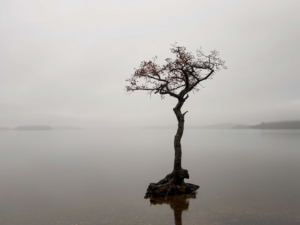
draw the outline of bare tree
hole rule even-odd
[[[182,156],[181,141],[184,129],[184,120],[187,112],[182,113],[181,109],[183,105],[188,98],[190,92],[195,92],[199,90],[200,83],[210,78],[220,69],[227,69],[224,61],[220,59],[218,51],[211,51],[209,55],[205,55],[201,49],[197,50],[197,55],[195,56],[185,50],[187,48],[173,44],[170,51],[176,55],[176,59],[166,58],[166,65],[159,65],[155,62],[158,57],[154,57],[153,60],[147,61],[142,61],[139,68],[135,70],[134,74],[130,78],[126,80],[129,84],[126,88],[126,92],[145,91],[150,94],[160,94],[162,99],[166,96],[170,96],[177,99],[177,104],[173,110],[176,116],[178,123],[177,132],[174,139],[175,158],[173,171],[162,180],[156,184],[151,185],[170,185],[168,184],[184,185],[184,179],[189,177],[188,171],[181,168],[181,160]]]

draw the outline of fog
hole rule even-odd
[[[175,99],[167,98],[162,101],[158,95],[150,96],[139,91],[129,95],[124,92],[125,81],[134,71],[141,61],[150,59],[156,55],[159,63],[164,63],[164,59],[172,56],[169,49],[173,43],[177,42],[179,46],[186,46],[187,50],[194,53],[201,46],[205,53],[217,48],[229,69],[217,72],[213,78],[202,83],[204,87],[197,93],[191,96],[184,106],[189,112],[186,118],[187,125],[203,125],[232,122],[253,124],[265,121],[299,119],[300,107],[300,78],[298,70],[300,29],[299,1],[293,0],[281,1],[277,0],[253,1],[231,0],[226,1],[216,0],[179,1],[175,0],[145,1],[130,0],[126,1],[58,0],[49,1],[27,0],[5,0],[0,2],[0,126],[14,126],[30,124],[61,125],[70,125],[88,127],[116,127],[160,125],[176,125],[176,120],[172,110],[176,103]]]
[[[296,0],[251,0],[197,0],[180,1],[176,0],[128,1],[58,0],[47,1],[31,0],[1,0],[0,8],[0,224],[12,225],[75,224],[225,224],[300,224],[299,172],[300,168],[299,130],[282,130],[186,129],[182,141],[183,150],[182,167],[189,170],[190,182],[201,186],[197,194],[190,199],[183,198],[152,201],[142,199],[150,182],[157,182],[172,171],[174,159],[173,139],[177,122],[172,109],[176,103],[175,98],[167,97],[162,101],[159,95],[148,95],[142,92],[125,93],[126,80],[143,61],[158,57],[158,63],[163,64],[168,57],[173,57],[170,51],[171,45],[175,43],[194,53],[201,47],[205,54],[217,48],[228,69],[217,72],[212,78],[203,82],[199,92],[190,95],[182,110],[190,112],[185,116],[186,128],[213,127],[208,125],[222,123],[224,127],[234,124],[257,124],[271,121],[300,120],[300,79],[298,68],[300,52],[300,2]],[[264,123],[261,127],[274,127],[277,123]],[[152,127],[168,129],[139,129]],[[17,128],[13,130],[4,127]]]

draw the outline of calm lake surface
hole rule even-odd
[[[144,129],[105,129],[101,130],[45,131],[0,131],[0,225],[41,225],[60,224],[64,225],[127,224],[179,224],[190,225],[198,224],[209,225],[240,224],[251,225],[270,224],[275,225],[300,224],[300,130],[208,130],[186,129],[182,140],[183,152],[183,168],[189,170],[190,178],[187,182],[201,185],[195,198],[180,197],[169,199],[159,199],[151,202],[143,198],[149,183],[158,181],[172,171],[174,154],[173,141],[175,130],[169,129],[158,130]]]

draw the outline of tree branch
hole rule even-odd
[[[208,55],[204,55],[201,50],[197,50],[197,57],[186,51],[185,47],[176,46],[176,45],[172,45],[171,52],[176,55],[176,59],[167,58],[165,65],[160,66],[155,61],[157,57],[154,57],[152,61],[142,61],[139,68],[135,70],[134,74],[128,79],[126,81],[130,82],[130,86],[126,86],[126,91],[129,92],[140,90],[148,91],[149,95],[153,93],[158,94],[162,97],[167,94],[178,99],[180,103],[180,108],[189,96],[185,94],[191,91],[198,91],[197,85],[201,82],[209,78],[214,72],[222,67],[226,70],[225,62],[219,58],[219,53],[215,50]],[[208,71],[207,75],[202,74],[203,71]],[[143,84],[137,83],[143,79]]]

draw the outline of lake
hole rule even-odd
[[[300,130],[212,130],[186,129],[182,140],[183,154],[182,167],[189,170],[190,178],[187,182],[200,185],[196,197],[180,197],[151,200],[143,198],[149,183],[157,182],[173,170],[173,139],[176,131],[172,129],[109,129],[98,130],[46,131],[0,131],[0,225],[41,225],[60,224],[64,225],[127,224],[138,224],[153,225],[160,224],[209,225],[242,224],[246,225],[255,224],[289,225],[300,224]]]

